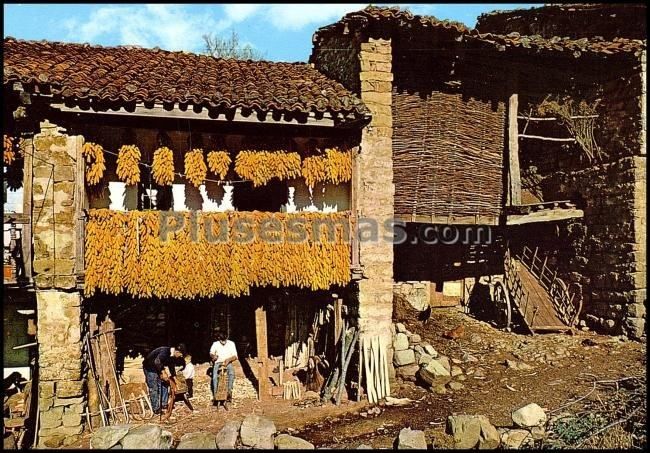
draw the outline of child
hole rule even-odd
[[[185,365],[182,371],[184,377],[187,385],[187,395],[189,399],[193,398],[193,380],[195,372],[194,366],[192,363],[192,356],[189,354],[185,356]]]

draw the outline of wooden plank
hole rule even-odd
[[[334,349],[339,342],[341,334],[343,328],[342,313],[342,302],[343,302],[341,298],[337,298],[334,303]]]
[[[255,326],[256,334],[257,356],[258,378],[258,397],[260,400],[264,400],[270,397],[270,392],[268,366],[268,346],[267,323],[267,317],[264,303],[255,309]]]
[[[519,136],[517,114],[518,116],[518,94],[513,91],[509,98],[508,107],[508,170],[509,180],[508,205],[519,205],[521,202],[521,178],[519,160],[519,151],[518,142]],[[516,91],[516,76],[511,79],[511,88]]]
[[[547,137],[535,135],[519,134],[518,135],[519,138],[535,139],[544,141],[565,142],[574,142],[577,141],[573,138],[563,138]]]
[[[394,219],[401,221],[415,223],[435,224],[452,225],[499,225],[499,216],[460,216],[456,217],[452,216],[439,216],[423,215],[401,214],[396,214]]]
[[[356,149],[352,151],[352,180],[350,186],[351,214],[350,223],[350,232],[351,238],[350,242],[351,248],[351,268],[356,270],[360,268],[360,256],[358,232],[358,219],[359,215],[358,210],[358,197],[359,189],[358,185],[361,183],[360,174],[360,168],[358,158],[358,152]]]
[[[32,225],[31,218],[33,214],[32,210],[33,202],[33,152],[34,154],[33,140],[25,140],[24,158],[23,189],[23,214],[29,215],[30,221],[24,224],[22,228],[21,237],[22,253],[26,278],[30,281],[32,280]]]
[[[74,211],[76,227],[75,230],[75,272],[79,274],[85,271],[85,228],[84,209],[87,209],[88,203],[85,186],[85,160],[82,154],[84,140],[82,136],[76,136],[76,156],[75,179]]]
[[[539,211],[521,215],[508,215],[506,219],[506,225],[519,225],[537,222],[547,222],[560,221],[575,218],[580,218],[584,217],[584,211],[579,209],[571,208],[566,209],[558,209]]]

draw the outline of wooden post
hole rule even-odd
[[[267,327],[267,320],[266,311],[263,304],[256,308],[255,313],[256,342],[257,346],[257,355],[259,371],[258,376],[258,396],[261,401],[267,399],[270,395],[268,371],[268,350]]]
[[[507,204],[511,206],[521,204],[521,178],[519,162],[519,151],[518,142],[519,138],[518,121],[518,104],[517,83],[517,78],[515,74],[510,81],[510,86],[511,90],[508,105],[508,183]]]
[[[351,250],[351,265],[353,269],[359,268],[360,264],[358,232],[358,193],[359,191],[357,186],[360,182],[360,177],[358,159],[358,151],[352,151],[352,178],[350,186],[351,213],[350,226],[350,232],[351,238],[350,242]]]
[[[342,308],[343,302],[341,298],[336,298],[334,305],[334,344],[335,348],[339,342],[341,335],[343,327],[342,316]]]
[[[34,149],[32,140],[25,142],[23,184],[23,214],[29,215],[29,221],[22,225],[21,238],[22,254],[25,276],[31,283],[32,279],[32,223],[33,215],[32,211],[33,177],[33,157]]]
[[[75,190],[74,203],[75,213],[74,211],[76,228],[75,235],[75,271],[78,278],[85,274],[85,222],[83,210],[88,208],[88,204],[85,187],[85,160],[82,154],[84,140],[82,136],[78,136],[76,146]]]

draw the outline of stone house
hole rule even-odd
[[[151,49],[4,40],[5,134],[14,138],[16,161],[8,167],[23,194],[5,223],[21,227],[22,270],[10,287],[13,307],[35,309],[38,332],[39,410],[46,421],[39,432],[46,446],[72,442],[81,433],[86,401],[84,339],[108,314],[119,328],[118,355],[141,353],[160,344],[188,339],[192,350],[203,350],[215,331],[225,330],[242,345],[253,340],[252,355],[297,357],[316,311],[346,303],[352,323],[368,338],[377,336],[390,344],[394,293],[402,293],[422,304],[457,304],[483,276],[503,273],[504,248],[536,247],[557,260],[558,274],[576,284],[584,301],[585,320],[594,326],[640,338],[645,328],[645,42],[637,35],[596,38],[559,33],[567,37],[502,34],[497,13],[479,22],[478,30],[392,8],[368,7],[316,32],[310,64],[246,62]],[[277,263],[239,256],[242,263],[256,263],[233,271],[198,248],[164,256],[152,244],[151,212],[173,212],[205,229],[206,219],[231,221],[239,216],[286,216],[308,212],[312,220],[344,219],[354,234],[327,259],[345,266],[345,279],[321,278],[317,269],[307,267],[300,285],[288,283],[279,271],[250,280],[251,269],[277,269]],[[272,177],[258,187],[236,172],[240,152],[265,150],[298,155],[302,163],[333,147],[351,152],[351,178],[338,184],[325,181],[309,189],[302,176]],[[560,121],[534,121],[544,100],[568,98],[592,105],[599,99],[593,146],[583,147]],[[225,151],[233,162],[222,178],[211,174],[195,185],[182,172],[187,154],[196,149]],[[143,164],[139,183],[126,185],[116,158],[122,145],[137,145]],[[361,240],[363,218],[384,225],[404,221],[403,240]],[[107,160],[100,184],[87,184],[85,143],[102,146]],[[174,173],[169,185],[156,185],[152,164],[155,150],[171,148]],[[241,277],[240,289],[215,284],[221,272]],[[439,241],[419,241],[423,227],[433,227]],[[290,245],[281,243],[274,258],[289,256]]]
[[[526,246],[539,249],[583,301],[583,319],[590,327],[640,338],[645,330],[645,40],[645,24],[641,24],[640,5],[592,5],[582,8],[571,5],[493,13],[480,17],[476,31],[459,24],[411,14],[396,8],[371,7],[344,16],[340,21],[316,31],[311,61],[322,72],[337,80],[364,99],[374,116],[381,114],[392,128],[387,134],[386,167],[393,168],[394,216],[407,222],[409,233],[426,225],[443,228],[472,227],[474,243],[449,244],[442,239],[433,245],[407,240],[382,257],[394,268],[395,292],[412,298],[415,305],[466,298],[475,276],[503,272],[503,243],[516,252]],[[596,108],[594,115],[572,113],[569,122],[537,111],[560,98],[564,110]],[[384,48],[383,57],[366,61],[366,48]],[[377,73],[382,83],[365,80],[365,69]],[[481,240],[481,227],[491,227],[492,241]],[[525,36],[543,30],[543,35]],[[580,33],[589,22],[584,36]]]

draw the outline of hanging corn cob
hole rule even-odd
[[[185,154],[185,178],[189,181],[196,187],[198,187],[203,184],[207,175],[207,167],[204,160],[202,149],[194,149]]]
[[[4,142],[4,148],[3,159],[5,165],[11,165],[15,159],[14,142],[12,137],[5,135],[3,136]]]
[[[86,234],[86,266],[85,291],[89,296],[98,291],[109,294],[127,293],[139,297],[164,297],[183,298],[206,297],[222,294],[233,297],[249,294],[251,287],[275,286],[294,286],[316,290],[327,290],[333,285],[346,285],[350,279],[350,249],[343,225],[349,221],[349,213],[305,213],[295,214],[250,212],[204,213],[198,215],[198,241],[193,240],[190,231],[190,212],[184,213],[184,228],[172,234],[163,242],[159,235],[160,213],[135,211],[122,212],[105,209],[95,209],[90,211]],[[326,236],[327,227],[318,232],[321,242],[312,238],[314,222],[332,221],[334,235]],[[237,233],[236,224],[249,224],[253,235],[250,242],[236,241]],[[209,240],[208,227],[215,238],[224,232],[224,241]],[[300,231],[292,227],[298,219],[305,227]],[[168,220],[173,230],[176,221],[172,218]],[[201,263],[201,272],[196,272],[197,263]]]
[[[167,147],[162,147],[157,149],[154,153],[152,165],[152,170],[154,181],[161,186],[167,186],[171,185],[174,179],[174,171],[173,154],[172,150]]]
[[[208,166],[211,172],[218,176],[222,180],[224,179],[232,162],[232,161],[227,151],[210,151],[207,156]]]
[[[347,151],[343,152],[336,149],[327,149],[323,155],[313,156],[304,159],[302,167],[302,175],[307,185],[313,188],[316,183],[330,183],[337,184],[350,181],[352,174],[352,165],[351,152]]]
[[[276,178],[280,180],[295,178],[301,175],[301,162],[299,154],[294,152],[287,153],[283,152],[255,151],[241,151],[237,156],[235,162],[235,172],[242,178],[252,181],[255,187],[268,183],[271,179]]]
[[[139,148],[134,145],[123,145],[118,152],[117,167],[116,172],[118,177],[128,185],[133,185],[140,182],[140,170],[139,166],[141,155]]]
[[[90,185],[94,185],[98,184],[102,177],[106,168],[103,148],[101,145],[90,142],[85,142],[82,149],[82,154],[85,159],[86,165],[86,182]]]

